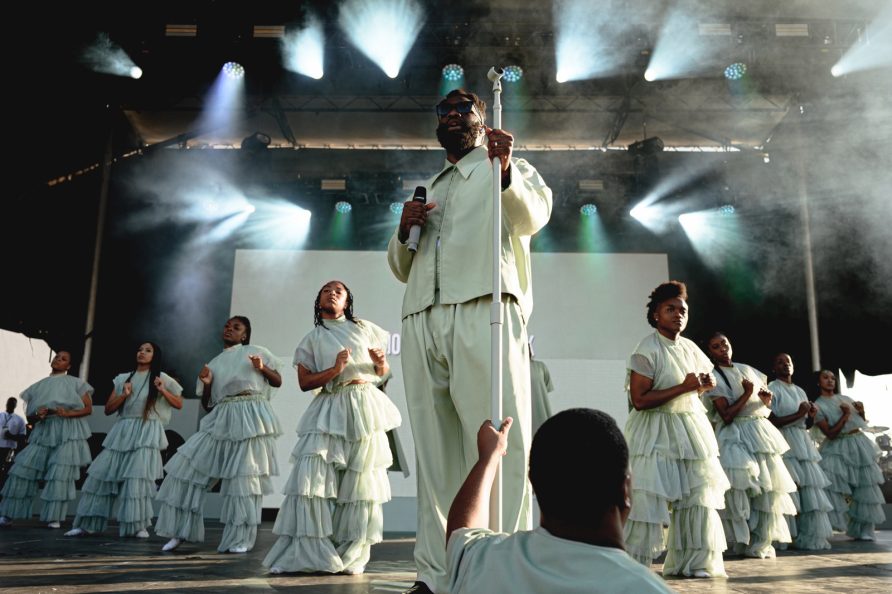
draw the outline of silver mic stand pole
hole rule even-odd
[[[503,365],[502,344],[502,331],[503,317],[501,283],[501,166],[499,157],[494,157],[492,161],[493,199],[492,260],[492,274],[491,337],[491,416],[494,427],[499,430],[503,416],[502,389],[502,369]],[[498,465],[490,499],[490,529],[496,532],[502,532],[502,464]],[[492,67],[486,75],[493,84],[493,129],[502,129],[501,119],[502,113],[501,98],[503,69]]]

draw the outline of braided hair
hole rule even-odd
[[[148,344],[152,346],[153,354],[147,379],[149,390],[144,410],[142,416],[143,420],[147,420],[151,411],[155,409],[158,396],[158,390],[154,383],[155,379],[161,375],[162,359],[162,348],[157,344],[150,341],[144,341],[140,343],[140,347],[144,344]],[[137,370],[133,370],[124,382],[130,383]],[[124,408],[122,405],[118,410],[118,415],[122,414]]]
[[[327,283],[320,289],[314,303],[314,326],[320,326],[325,327],[324,321],[322,317],[322,308],[320,304],[323,288],[330,283],[336,282],[343,286],[347,294],[346,302],[344,312],[344,317],[355,324],[359,324],[353,314],[353,294],[343,281],[335,280]]]

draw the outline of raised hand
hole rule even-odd
[[[813,403],[809,402],[808,405],[809,405],[808,416],[813,419],[816,415],[818,410],[817,406]]]
[[[132,392],[132,383],[130,382],[125,382],[123,386],[122,395],[125,398],[131,396]]]
[[[695,373],[691,372],[691,373],[686,374],[685,378],[682,383],[683,388],[687,391],[699,390],[701,386],[701,381],[699,376]]]
[[[513,421],[512,417],[506,417],[503,421],[499,430],[497,431],[489,420],[485,421],[478,431],[477,442],[478,452],[480,460],[486,460],[506,455],[508,442],[508,434]]]
[[[760,388],[758,394],[759,398],[761,399],[765,406],[770,407],[773,397],[773,393],[768,390],[764,388]]]
[[[158,391],[161,391],[163,387],[163,382],[160,376],[156,376],[153,383]]]
[[[699,376],[700,385],[699,392],[705,392],[714,389],[716,386],[716,381],[715,376],[711,373],[700,373]]]
[[[741,383],[743,388],[743,395],[748,397],[752,395],[754,387],[754,385],[748,378],[743,378]]]
[[[369,355],[373,362],[376,367],[380,367],[384,365],[385,361],[386,361],[385,352],[382,348],[368,348]]]
[[[509,169],[510,163],[510,158],[512,154],[514,138],[512,134],[503,130],[486,127],[485,131],[488,138],[488,157],[490,161],[497,157],[500,159],[500,166],[503,174]]]
[[[417,225],[423,228],[427,218],[428,212],[437,206],[436,202],[423,203],[410,200],[404,203],[399,228],[399,239],[404,242],[407,240],[412,226]]]
[[[344,370],[346,366],[351,353],[351,351],[348,347],[339,352],[336,358],[333,368],[338,375]]]
[[[210,368],[205,364],[199,374],[199,380],[206,386],[210,385],[213,380],[213,374]]]
[[[256,370],[261,371],[264,369],[264,363],[261,355],[256,354],[250,355],[248,357],[252,364],[252,365]]]

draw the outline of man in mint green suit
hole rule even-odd
[[[503,413],[516,419],[520,430],[512,433],[509,454],[503,462],[503,528],[508,532],[531,528],[531,491],[526,477],[527,459],[531,439],[529,358],[526,325],[533,306],[529,247],[531,236],[547,223],[552,209],[552,193],[536,170],[524,160],[511,158],[513,135],[484,126],[485,104],[473,93],[455,89],[437,107],[438,139],[447,152],[443,169],[426,182],[428,203],[406,202],[399,226],[388,245],[388,262],[396,278],[407,284],[402,309],[402,364],[409,415],[414,435],[418,478],[418,528],[415,552],[418,580],[410,593],[446,592],[445,523],[449,506],[476,458],[476,437],[480,419],[490,416],[490,314],[492,295],[492,158],[501,160],[502,243],[501,248],[503,307]],[[416,252],[411,251],[407,242],[413,225],[422,227]]]

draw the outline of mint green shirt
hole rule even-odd
[[[407,285],[402,308],[402,318],[426,309],[435,303],[460,304],[492,293],[492,167],[486,146],[479,146],[453,165],[447,161],[443,169],[427,181],[428,202],[437,202],[437,207],[430,211],[419,241],[418,250],[414,255],[398,238],[398,229],[391,238],[388,248],[388,262],[395,277]],[[502,191],[501,291],[517,298],[525,318],[531,314],[533,305],[530,259],[530,238],[549,221],[552,207],[552,193],[536,170],[523,159],[511,159],[511,185]]]
[[[510,592],[514,594],[595,594],[665,594],[673,592],[655,573],[633,559],[622,549],[594,545],[555,537],[541,526],[532,531],[523,531],[510,535],[482,529],[463,528],[455,531],[450,537],[447,550],[449,587],[450,594]]]

